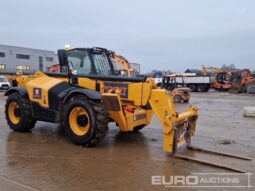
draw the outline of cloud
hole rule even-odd
[[[202,64],[214,66],[219,66],[222,64],[233,64],[241,68],[246,67],[255,70],[255,58],[254,54],[255,44],[255,32],[254,18],[255,14],[253,10],[255,3],[253,0],[191,0],[169,0],[149,1],[143,0],[137,1],[133,0],[125,1],[110,0],[106,1],[100,0],[78,0],[70,1],[64,0],[60,1],[40,0],[25,0],[21,1],[9,0],[1,2],[0,12],[1,24],[0,36],[1,38],[0,43],[5,44],[52,50],[56,50],[63,47],[67,42],[73,46],[85,47],[98,46],[109,48],[124,56],[132,62],[140,63],[143,71],[147,72],[153,69],[179,71],[183,71],[187,68],[200,68]]]

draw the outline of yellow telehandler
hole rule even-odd
[[[4,95],[7,96],[5,113],[7,121],[11,129],[15,131],[28,131],[35,126],[36,121],[43,121],[57,123],[63,123],[66,133],[71,139],[75,143],[87,146],[93,146],[100,142],[106,135],[108,128],[108,122],[116,122],[120,130],[126,132],[133,131],[137,131],[150,124],[151,119],[154,113],[159,120],[163,129],[164,145],[163,144],[164,151],[174,153],[180,145],[189,145],[191,137],[195,133],[196,123],[198,116],[198,111],[196,107],[190,106],[186,112],[180,113],[176,112],[172,97],[167,90],[157,88],[153,80],[148,79],[145,77],[128,77],[116,76],[112,63],[106,49],[98,48],[75,48],[73,49],[64,49],[58,51],[59,61],[61,69],[61,73],[46,73],[38,72],[31,76],[24,76],[20,74],[15,78],[19,87],[14,87],[8,90]]]

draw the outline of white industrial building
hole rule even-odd
[[[51,65],[58,64],[58,58],[54,51],[43,50],[28,48],[20,47],[5,45],[0,45],[0,74],[9,73],[16,73],[17,69],[21,69],[25,72],[29,73],[33,73],[36,71],[47,71],[47,68],[51,66]]]

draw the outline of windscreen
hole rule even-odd
[[[77,74],[92,74],[92,66],[88,53],[84,50],[76,50],[72,51],[69,51],[67,55],[69,68],[72,70],[76,70],[77,72]]]
[[[96,73],[99,75],[104,76],[108,76],[112,75],[111,67],[106,54],[104,53],[94,53],[93,52],[92,57],[95,67]]]

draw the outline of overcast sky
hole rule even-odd
[[[141,63],[142,72],[147,72],[153,69],[162,70],[183,71],[188,68],[201,68],[202,63],[208,66],[220,66],[224,64],[234,64],[239,68],[249,68],[255,71],[255,0],[249,0],[129,0],[18,0],[2,0],[0,6],[0,44],[29,47],[56,51],[68,43],[73,47],[89,47],[96,46],[108,48],[124,56],[131,62]]]

